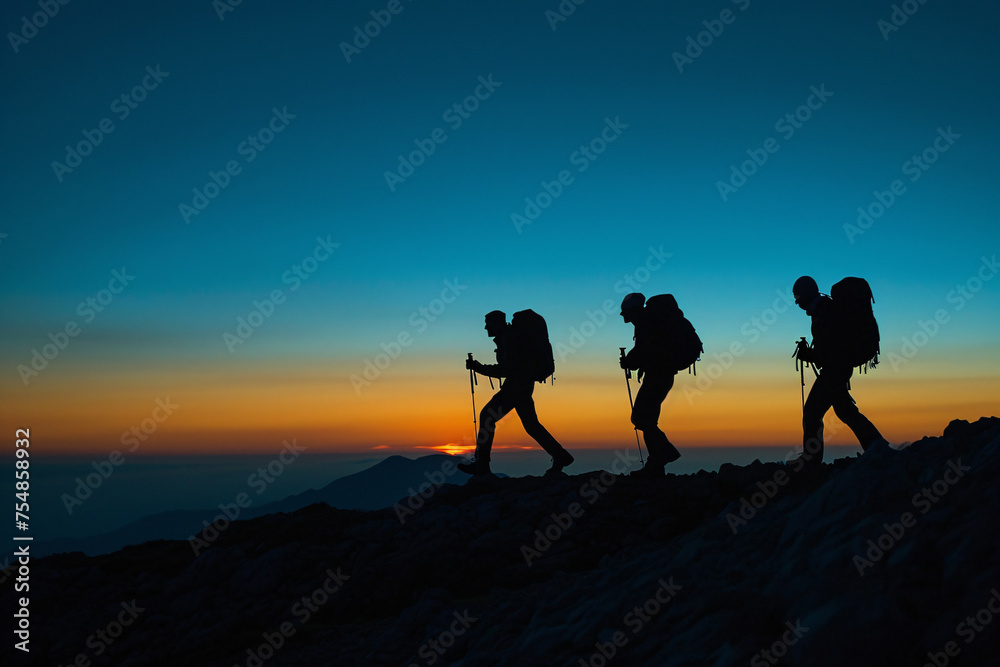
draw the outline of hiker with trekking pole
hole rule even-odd
[[[465,367],[473,372],[502,380],[500,388],[486,404],[479,414],[475,458],[472,462],[457,464],[460,471],[479,477],[492,474],[490,467],[492,446],[497,422],[512,410],[516,411],[526,432],[552,457],[552,464],[545,475],[556,475],[573,462],[573,458],[545,428],[538,420],[532,396],[535,382],[545,382],[554,372],[554,359],[544,319],[532,310],[515,312],[511,323],[507,325],[505,312],[495,310],[485,315],[485,330],[496,344],[496,364],[483,364],[475,360],[470,353]],[[471,377],[474,418],[475,422],[475,379]]]
[[[627,363],[625,351],[626,348],[620,346],[620,364],[624,370],[630,405],[630,410],[634,410],[634,404],[632,396],[631,385],[632,371],[627,367]],[[634,430],[641,464],[645,464],[643,457],[641,445],[639,439],[638,428],[634,426]]]
[[[869,284],[863,278],[846,278],[834,285],[829,296],[820,293],[816,281],[807,275],[796,280],[792,289],[796,304],[812,318],[812,346],[808,345],[804,337],[798,341],[794,355],[799,370],[804,393],[804,364],[812,364],[816,378],[808,395],[803,401],[803,454],[790,462],[801,468],[818,466],[823,460],[823,417],[832,406],[837,417],[850,428],[864,451],[890,449],[889,444],[870,420],[860,412],[850,392],[850,382],[855,366],[866,371],[878,364],[879,342],[878,328],[872,309],[873,295]]]
[[[637,431],[642,431],[648,455],[643,467],[629,476],[644,478],[663,478],[665,465],[680,458],[680,453],[658,426],[661,406],[674,383],[676,373],[693,365],[703,350],[702,344],[690,322],[685,318],[672,295],[656,295],[647,300],[641,293],[630,293],[623,299],[620,313],[625,323],[634,325],[634,346],[626,355],[621,347],[620,366],[625,370],[631,403],[630,371],[636,370],[639,387],[632,404],[631,421]]]

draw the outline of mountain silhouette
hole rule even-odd
[[[435,481],[442,479],[449,483],[462,483],[470,477],[454,468],[455,464],[463,459],[451,455],[435,454],[412,459],[399,455],[390,456],[369,469],[335,480],[319,490],[310,490],[262,506],[256,510],[256,516],[277,512],[291,512],[316,503],[323,503],[340,509],[373,510],[391,506],[397,501],[419,491],[422,485],[434,485],[430,478]]]
[[[481,480],[460,486],[444,483],[406,515],[391,507],[373,511],[334,509],[323,503],[231,524],[196,555],[187,540],[150,542],[98,557],[69,552],[32,561],[32,659],[45,664],[68,664],[87,649],[87,638],[132,604],[143,610],[101,657],[114,664],[252,665],[596,665],[738,665],[755,664],[844,665],[924,665],[961,653],[959,664],[992,665],[1000,644],[995,608],[1000,601],[1000,537],[995,524],[1000,505],[1000,417],[951,422],[942,436],[924,438],[900,451],[881,449],[796,472],[792,466],[761,462],[657,479],[632,479],[601,471],[550,479],[535,477]],[[14,607],[14,592],[5,586],[0,603]],[[4,665],[14,654],[9,641],[0,651]]]
[[[439,454],[434,454],[412,459],[398,455],[393,455],[364,470],[335,480],[318,490],[313,489],[270,503],[242,508],[239,518],[244,520],[279,512],[291,512],[316,503],[323,503],[341,509],[372,510],[388,507],[420,490],[422,485],[431,485],[431,480],[443,479],[451,483],[462,483],[470,477],[453,467],[462,458]],[[204,521],[211,521],[221,511],[217,507],[203,510],[173,510],[146,516],[107,533],[81,538],[66,538],[40,541],[33,546],[33,553],[37,556],[78,551],[91,555],[111,553],[127,546],[160,539],[186,539],[202,530]],[[449,475],[443,471],[454,471]]]

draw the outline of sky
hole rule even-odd
[[[673,293],[705,343],[697,375],[679,374],[660,423],[678,447],[793,444],[801,439],[801,385],[790,354],[810,319],[791,303],[790,286],[799,275],[813,275],[824,292],[842,276],[865,276],[875,294],[884,363],[854,381],[854,397],[889,440],[897,444],[940,432],[949,421],[997,414],[999,346],[997,118],[1000,9],[988,2],[620,2],[303,2],[67,3],[48,17],[39,3],[17,0],[0,9],[4,35],[0,272],[0,383],[5,431],[28,427],[37,454],[271,454],[293,438],[319,452],[416,452],[473,442],[472,399],[464,358],[493,359],[482,315],[530,308],[545,316],[556,353],[556,381],[534,391],[540,419],[568,449],[627,445],[633,440],[618,347],[631,345],[632,330],[617,315],[627,292]],[[534,447],[513,416],[499,427],[496,449]],[[829,415],[830,442],[850,444],[852,434]],[[482,377],[473,396],[479,410],[492,392]]]

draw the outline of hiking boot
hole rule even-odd
[[[492,474],[489,460],[477,460],[466,463],[458,463],[456,467],[462,472],[477,477],[484,476]]]
[[[574,462],[575,458],[566,451],[563,455],[553,457],[551,467],[546,471],[545,476],[553,476],[561,474],[564,467],[568,466]]]

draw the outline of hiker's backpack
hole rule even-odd
[[[553,349],[549,340],[546,322],[543,317],[529,309],[513,313],[511,323],[516,349],[516,364],[532,379],[538,382],[545,382],[547,378],[554,374],[555,369]]]
[[[663,350],[663,362],[669,370],[678,371],[693,366],[703,352],[703,345],[693,326],[680,309],[673,295],[664,294],[650,297],[645,304],[646,316],[656,332],[656,345]]]
[[[876,366],[878,362],[880,336],[878,326],[872,308],[874,297],[869,283],[863,278],[847,277],[832,286],[830,295],[833,301],[836,326],[836,355],[842,362],[867,370]]]

